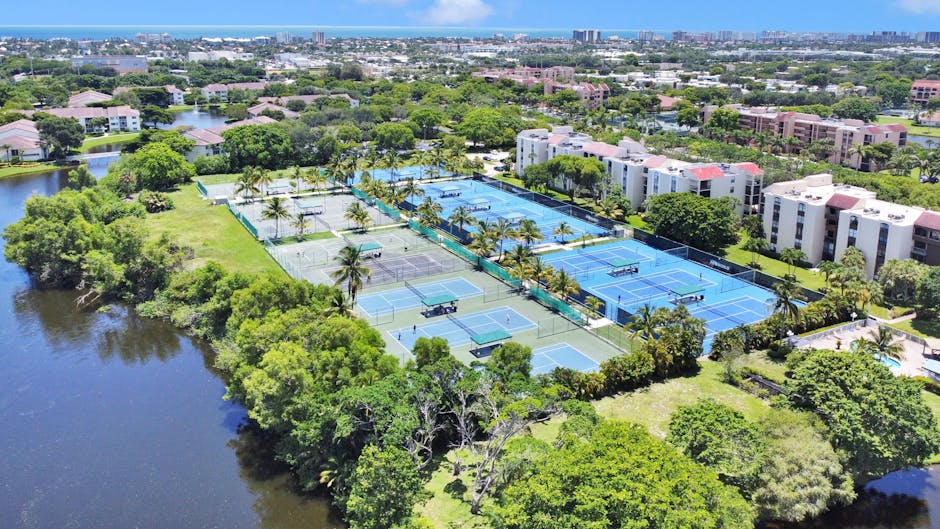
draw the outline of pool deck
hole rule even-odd
[[[877,330],[877,326],[870,323],[866,326],[862,320],[856,323],[855,327],[823,337],[812,340],[805,346],[817,349],[842,350],[847,352],[851,346],[852,341],[861,338],[871,339],[871,333]],[[901,368],[891,370],[895,375],[916,376],[927,376],[927,372],[923,368],[926,359],[923,355],[924,346],[905,338],[901,335],[896,335],[894,343],[899,343],[904,347],[899,360]]]

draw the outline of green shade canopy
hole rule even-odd
[[[356,247],[359,252],[369,251],[373,251],[382,249],[382,245],[378,243],[374,242],[366,243],[361,244]]]
[[[706,288],[696,285],[686,285],[688,286],[679,287],[671,289],[670,288],[671,292],[677,296],[682,297],[686,296],[703,291]]]
[[[631,267],[639,264],[639,261],[632,259],[615,259],[608,262],[613,268],[622,268]]]
[[[457,301],[457,297],[451,294],[439,294],[422,299],[423,306],[432,307],[440,305],[451,303]]]
[[[300,209],[323,209],[323,203],[314,201],[301,201],[297,204]]]
[[[519,221],[527,217],[526,215],[518,212],[508,213],[509,214],[502,215],[502,218],[508,221],[514,222]]]
[[[497,330],[471,336],[471,340],[477,345],[483,345],[499,341],[510,339],[513,336],[508,332],[504,330]]]

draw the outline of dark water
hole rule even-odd
[[[209,128],[224,125],[227,118],[216,108],[201,108],[198,110],[194,109],[178,112],[174,114],[174,122],[171,124],[162,124],[158,126],[161,128],[169,129],[177,127],[184,126],[200,129],[203,128]]]
[[[340,527],[324,500],[297,494],[285,469],[273,464],[265,442],[244,426],[245,410],[223,400],[224,385],[211,368],[211,351],[162,322],[144,319],[119,305],[107,311],[77,311],[73,292],[36,290],[19,268],[0,259],[0,343],[0,528],[230,528],[315,529]],[[20,216],[25,199],[32,193],[51,194],[61,189],[65,175],[54,173],[0,181],[0,225],[5,226]]]

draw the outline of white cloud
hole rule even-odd
[[[493,7],[481,0],[436,0],[422,13],[420,18],[427,23],[435,25],[449,25],[472,24],[479,22],[493,14]]]
[[[897,4],[901,9],[918,14],[940,14],[940,0],[897,0]]]

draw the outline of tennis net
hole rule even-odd
[[[580,251],[581,255],[585,256],[594,261],[602,264],[606,267],[612,267],[610,262],[597,256],[592,253],[584,251]]]
[[[387,274],[391,278],[395,280],[399,277],[398,271],[390,269],[383,264],[381,262],[378,258],[373,258],[372,261],[376,266]],[[387,284],[385,283],[379,283],[382,284]]]
[[[651,286],[667,294],[671,293],[672,289],[668,286],[656,283],[649,279],[645,277],[640,275],[635,275],[634,279],[643,283],[649,286]]]
[[[421,299],[425,297],[423,293],[412,284],[405,280],[404,282],[405,286]]]
[[[472,337],[478,334],[472,329],[458,319],[450,315],[447,315],[448,320],[452,322],[466,332]]]
[[[721,310],[715,307],[711,306],[704,310],[717,314],[723,318],[731,321],[737,325],[746,325],[746,322]]]

